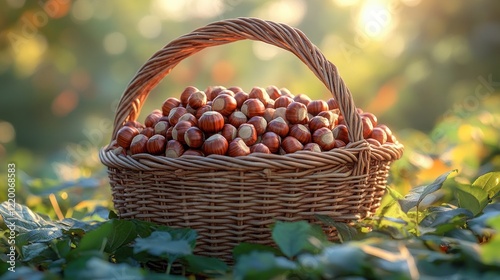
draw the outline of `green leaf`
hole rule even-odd
[[[470,210],[473,214],[475,216],[482,212],[485,207],[487,206],[488,202],[488,193],[481,188],[473,187],[466,185],[460,184],[455,187],[455,195],[458,200],[459,207],[464,208]]]
[[[409,194],[408,194],[401,200],[399,200],[400,205],[402,210],[406,213],[411,209],[418,206],[426,196],[440,189],[445,181],[452,172],[457,172],[457,170],[453,170],[441,175],[432,183],[426,186],[423,186],[412,189]]]
[[[269,252],[273,254],[274,255],[281,255],[281,252],[277,249],[276,248],[260,244],[246,243],[239,243],[233,250],[233,255],[235,260],[239,259],[242,255],[245,255],[255,251],[260,252]]]
[[[236,263],[233,270],[233,275],[232,279],[285,279],[283,278],[278,278],[278,276],[284,276],[294,270],[298,267],[296,263],[285,258],[284,257],[276,256],[269,252],[257,252],[255,251],[249,254],[241,256]]]
[[[499,252],[500,244],[500,215],[496,215],[496,216],[487,220],[487,225],[495,229],[496,233],[493,237],[489,242],[482,246],[481,257],[484,262],[493,265],[500,266],[500,256]]]
[[[348,241],[355,240],[358,235],[359,235],[357,230],[355,228],[351,227],[345,223],[336,222],[333,218],[323,215],[316,215],[317,220],[318,219],[325,224],[329,226],[334,227],[337,231],[339,235],[340,241],[342,243]]]
[[[228,267],[226,263],[218,259],[203,256],[191,255],[183,256],[183,260],[187,263],[189,272],[199,274],[210,276],[224,275],[228,271]]]
[[[464,225],[467,219],[473,218],[473,214],[468,209],[458,208],[454,209],[447,207],[431,207],[429,209],[430,213],[420,222],[420,226],[434,229],[432,232],[436,234],[442,234],[450,230],[460,227]]]
[[[307,222],[303,221],[297,222],[277,222],[272,232],[272,238],[286,257],[292,258],[304,249],[308,244],[309,233],[311,229],[311,227]]]
[[[367,256],[362,249],[355,245],[350,243],[345,243],[345,244],[326,247],[319,256],[319,259],[323,262],[324,268],[323,274],[325,278],[330,279],[345,275],[361,275],[364,267],[367,260]]]
[[[136,280],[145,279],[142,272],[139,268],[132,267],[127,264],[112,264],[98,258],[91,258],[89,259],[84,258],[80,259],[77,259],[69,263],[64,272],[64,279],[138,279]]]
[[[485,174],[476,179],[476,180],[472,185],[473,187],[477,187],[482,189],[487,192],[488,196],[489,200],[490,199],[495,196],[499,191],[500,193],[500,172],[492,172]]]
[[[145,251],[152,255],[162,257],[168,258],[171,263],[180,256],[190,255],[192,252],[191,246],[187,240],[173,240],[171,234],[167,232],[155,231],[149,237],[143,238],[137,238],[134,247],[134,253],[137,253]]]

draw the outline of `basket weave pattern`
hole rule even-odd
[[[114,205],[121,218],[135,218],[177,227],[191,227],[199,232],[197,251],[202,254],[229,259],[233,247],[242,242],[264,243],[271,242],[269,226],[277,220],[290,221],[304,220],[315,221],[314,214],[328,215],[338,221],[347,222],[368,216],[375,212],[384,192],[390,164],[401,157],[404,148],[399,144],[385,144],[380,147],[371,146],[363,139],[361,118],[356,111],[351,94],[340,77],[337,70],[309,40],[302,32],[286,25],[253,18],[239,18],[216,22],[198,29],[171,42],[151,57],[141,68],[126,89],[119,103],[114,124],[113,139],[124,122],[137,119],[144,101],[150,92],[180,61],[205,48],[245,39],[261,41],[292,52],[324,83],[339,104],[341,112],[349,129],[350,142],[346,147],[320,153],[301,151],[288,155],[257,154],[241,157],[232,157],[213,155],[207,157],[185,156],[178,158],[140,154],[130,156],[116,155],[107,146],[100,151],[100,160],[107,166],[111,185]]]

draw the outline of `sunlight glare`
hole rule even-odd
[[[378,38],[382,37],[386,35],[393,21],[392,15],[387,5],[381,1],[368,1],[361,7],[359,15],[359,24],[362,31],[368,36],[372,38]]]

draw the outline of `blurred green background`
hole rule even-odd
[[[97,151],[109,141],[117,101],[135,73],[150,56],[170,41],[196,28],[218,20],[243,16],[258,17],[288,24],[302,30],[337,67],[353,94],[357,106],[378,116],[381,123],[389,124],[406,148],[405,157],[393,165],[391,182],[403,192],[448,170],[457,168],[466,179],[499,168],[500,116],[500,0],[467,0],[438,1],[424,0],[342,0],[316,1],[294,0],[251,1],[235,0],[152,0],[148,1],[48,0],[35,1],[5,0],[0,3],[0,176],[1,200],[6,199],[7,163],[14,162],[17,167],[17,201],[41,211],[53,214],[76,217],[95,214],[101,208],[111,207],[106,171],[99,161]],[[150,111],[160,107],[166,97],[178,96],[184,87],[191,85],[203,89],[210,85],[239,86],[247,90],[254,86],[274,85],[288,88],[294,93],[305,93],[316,99],[327,99],[330,95],[326,89],[300,60],[283,50],[256,42],[244,41],[205,50],[185,60],[176,67],[151,94],[144,108],[140,120]]]

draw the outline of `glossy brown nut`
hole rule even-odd
[[[371,138],[377,140],[380,144],[384,144],[386,143],[388,138],[386,133],[384,129],[380,127],[374,127],[371,134]]]
[[[229,143],[237,137],[237,128],[230,124],[225,124],[221,132],[221,134]]]
[[[168,116],[170,112],[170,110],[176,107],[179,107],[181,103],[180,100],[174,97],[170,97],[165,100],[162,106],[162,112],[163,116]]]
[[[257,99],[261,101],[264,106],[265,106],[267,105],[269,98],[270,100],[269,96],[267,92],[264,88],[258,87],[253,87],[249,93],[249,98]]]
[[[209,155],[213,154],[224,155],[226,154],[228,150],[228,146],[229,146],[227,141],[222,135],[218,134],[215,134],[206,139],[202,146],[202,150],[204,154],[208,156]]]
[[[236,108],[237,107],[237,103],[236,99],[232,96],[227,94],[220,94],[213,100],[212,105],[212,110],[220,113],[225,116],[229,116]]]
[[[181,103],[182,106],[185,107],[188,105],[188,100],[192,93],[199,91],[196,87],[190,86],[189,86],[185,88],[181,94],[179,99]]]
[[[339,109],[339,105],[335,98],[331,98],[327,100],[327,102],[329,110],[338,109]]]
[[[242,92],[243,91],[241,87],[237,86],[232,86],[226,89],[229,90],[233,92],[235,94],[239,92]]]
[[[305,143],[303,150],[315,152],[322,152],[321,147],[316,143],[307,143],[306,145]]]
[[[184,135],[187,130],[192,127],[192,124],[188,121],[179,121],[174,127],[172,131],[172,137],[173,139],[178,141],[183,144],[187,144],[185,142]]]
[[[226,90],[226,88],[222,86],[209,86],[205,91],[205,92],[207,96],[208,101],[210,101],[214,99],[219,93],[225,90]]]
[[[242,124],[238,129],[238,133],[237,136],[243,140],[247,146],[250,146],[256,143],[257,139],[257,133],[255,128],[252,124],[244,123],[246,124]]]
[[[241,91],[236,93],[235,92],[234,99],[236,100],[237,104],[237,108],[241,108],[242,104],[249,98],[249,95],[245,92]]]
[[[118,130],[116,140],[118,145],[126,149],[129,148],[133,138],[137,135],[139,134],[139,130],[137,128],[128,126],[124,126]]]
[[[307,106],[308,113],[312,114],[314,116],[318,115],[319,113],[324,111],[328,111],[329,109],[327,102],[326,102],[322,100],[312,100]]]
[[[344,141],[337,139],[335,141],[335,148],[341,148],[346,146],[346,143]]]
[[[170,123],[167,121],[158,121],[154,128],[154,132],[155,134],[159,134],[165,136],[166,136],[167,131],[170,126]]]
[[[287,96],[281,96],[276,99],[274,104],[274,108],[285,107],[285,108],[288,107],[289,104],[293,102],[293,99]]]
[[[267,86],[265,89],[268,95],[271,100],[275,100],[281,96],[281,92],[280,91],[276,86],[270,85],[271,86]]]
[[[265,109],[270,108],[274,108],[275,101],[271,99],[269,99],[265,107],[267,108]]]
[[[281,87],[280,92],[282,96],[287,96],[293,99],[295,96],[286,88],[282,88]]]
[[[191,93],[191,95],[189,97],[187,102],[190,107],[196,110],[197,109],[205,105],[206,105],[207,99],[206,94],[202,91],[198,91]]]
[[[262,143],[256,143],[250,147],[250,153],[262,153],[269,154],[271,153],[269,148],[265,145]]]
[[[198,119],[198,126],[203,132],[208,133],[214,133],[218,132],[223,129],[224,123],[224,117],[219,113],[215,111],[208,111],[204,113],[203,113],[201,117]]]
[[[312,134],[313,133],[320,128],[322,128],[324,127],[329,129],[330,131],[330,125],[329,121],[325,117],[319,116],[313,116],[315,117],[311,118],[308,124],[309,128]]]
[[[320,128],[313,133],[312,136],[313,142],[318,144],[321,148],[322,150],[327,151],[332,150],[335,146],[335,139],[331,130],[326,127],[322,127],[324,128]]]
[[[154,127],[161,117],[163,116],[161,111],[157,110],[155,110],[149,114],[145,119],[145,121],[144,123],[146,127]]]
[[[292,136],[298,140],[303,144],[305,144],[311,142],[311,133],[309,129],[303,125],[301,124],[295,124],[290,127],[289,135]]]
[[[191,148],[200,148],[204,142],[205,138],[203,131],[197,127],[190,127],[185,131],[184,136],[184,142]]]
[[[269,132],[273,132],[280,136],[282,138],[287,136],[289,132],[289,128],[290,129],[288,125],[284,120],[283,118],[279,117],[275,119],[268,123],[267,130]]]
[[[147,151],[147,147],[148,137],[142,134],[138,134],[133,138],[131,143],[130,146],[130,152],[131,154],[146,153]]]
[[[392,131],[390,129],[387,125],[383,124],[378,124],[377,127],[382,128],[386,133],[388,137],[393,135]]]
[[[369,143],[369,144],[374,146],[379,147],[382,145],[379,141],[373,138],[369,138],[365,140]]]
[[[240,111],[234,111],[228,118],[228,122],[236,128],[237,128],[241,125],[247,122],[247,116]]]
[[[139,122],[137,121],[127,121],[124,125],[124,126],[128,126],[136,128],[140,130],[144,128],[145,126]]]
[[[179,141],[175,140],[169,140],[166,145],[165,152],[165,156],[169,158],[177,158],[181,156],[184,152],[184,147]]]
[[[260,100],[256,99],[247,99],[242,105],[240,109],[242,113],[246,115],[248,119],[254,116],[261,116],[263,115],[265,110],[265,106]]]
[[[366,139],[370,137],[373,129],[373,125],[370,119],[366,117],[361,117],[362,124],[363,128],[363,138],[365,138]]]
[[[266,120],[263,116],[254,116],[247,121],[248,124],[252,124],[255,128],[257,133],[257,135],[261,135],[266,132],[266,129],[268,124]]]
[[[242,139],[238,137],[229,143],[228,154],[228,155],[232,157],[245,156],[249,154],[250,154],[250,149],[243,139]]]
[[[181,116],[178,120],[178,122],[182,121],[186,121],[190,122],[193,126],[197,126],[198,121],[196,117],[193,114],[189,113],[185,113],[185,114]]]
[[[343,141],[345,143],[349,143],[348,132],[347,126],[343,125],[344,124],[340,124],[333,128],[332,132],[335,139]]]
[[[292,102],[287,106],[286,111],[286,119],[292,124],[304,124],[308,122],[308,114],[306,105],[300,102]]]
[[[165,151],[166,141],[167,143],[165,136],[157,134],[154,134],[147,142],[147,149],[148,153],[155,155],[163,154]]]
[[[186,113],[188,113],[187,112],[186,108],[182,107],[176,107],[171,110],[168,116],[171,126],[175,126],[177,123],[180,117]]]
[[[281,146],[283,149],[285,153],[290,154],[288,153],[293,153],[299,151],[303,149],[303,147],[302,143],[295,138],[291,136],[286,136],[288,137],[284,138],[281,144]]]
[[[281,143],[281,137],[275,133],[273,132],[267,132],[262,135],[261,140],[260,142],[268,147],[271,153],[277,153],[279,150]]]
[[[264,119],[268,122],[270,122],[273,118],[275,111],[275,109],[273,108],[266,108],[266,109],[263,115]]]
[[[338,124],[338,121],[339,115],[335,113],[332,111],[323,111],[317,114],[319,115],[316,116],[320,116],[323,117],[327,119],[329,123],[329,128],[332,129]]]
[[[376,116],[372,113],[368,112],[365,112],[361,114],[360,113],[361,117],[365,117],[369,119],[371,122],[373,127],[376,127],[378,123],[378,120]]]
[[[141,130],[140,134],[142,134],[148,137],[148,138],[153,136],[155,133],[154,128],[150,127],[147,127],[142,130]]]
[[[206,104],[208,105],[203,106],[198,109],[197,110],[195,114],[194,114],[197,119],[199,119],[203,113],[207,112],[208,111],[212,111],[212,109],[211,105]]]
[[[171,140],[173,139],[172,137],[172,133],[174,126],[170,126],[167,130],[166,135],[165,135],[167,139],[167,140]]]
[[[296,95],[293,99],[296,103],[297,102],[301,103],[307,106],[311,101],[310,97],[305,94],[300,94]]]
[[[202,151],[198,149],[189,149],[185,151],[182,155],[183,156],[204,156],[204,155]]]

